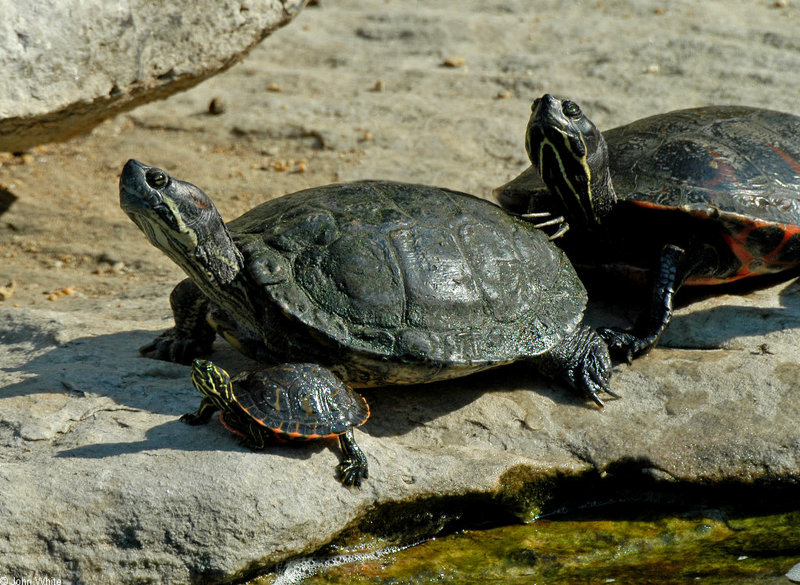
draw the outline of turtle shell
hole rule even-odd
[[[785,113],[741,106],[710,106],[655,115],[603,133],[608,144],[612,179],[620,199],[658,206],[688,209],[694,212],[712,209],[783,225],[800,225],[800,117]]]
[[[608,143],[611,174],[619,199],[630,204],[658,209],[678,209],[700,220],[708,220],[721,224],[723,241],[740,263],[738,271],[721,279],[696,277],[690,284],[707,284],[784,270],[800,263],[800,133],[800,117],[785,113],[739,106],[711,106],[652,116],[615,129],[604,134]]]
[[[447,365],[497,364],[541,354],[552,347],[581,321],[587,294],[565,255],[540,231],[489,202],[469,195],[428,186],[376,181],[365,181],[313,188],[268,201],[228,224],[233,238],[243,254],[254,284],[290,318],[312,333],[311,338],[338,345],[342,354],[360,352],[392,364],[428,362],[436,371]],[[398,376],[397,383],[411,381]]]
[[[234,400],[252,421],[269,430],[279,438],[294,440],[310,440],[336,436],[364,423],[370,415],[368,404],[363,397],[345,385],[328,370],[314,364],[284,364],[269,369],[243,372],[232,379]],[[235,432],[241,434],[234,421],[222,419]]]
[[[665,241],[682,230],[688,233],[715,232],[711,239],[736,268],[730,274],[693,276],[686,284],[715,284],[758,274],[777,272],[800,265],[800,117],[776,111],[740,106],[708,106],[659,114],[602,132],[608,146],[610,174],[619,201],[612,216],[608,218],[609,230],[624,240],[620,257],[631,258],[631,248],[642,248],[642,266],[648,266]],[[546,187],[532,166],[517,179],[494,191],[505,207],[518,209],[527,203],[530,192]],[[658,246],[657,250],[646,249],[651,240]],[[576,248],[576,262],[583,253]],[[703,228],[703,223],[711,223],[713,227]]]

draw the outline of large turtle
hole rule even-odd
[[[256,450],[265,448],[268,443],[286,441],[305,441],[338,438],[343,457],[337,469],[340,480],[346,486],[360,486],[362,479],[368,478],[368,465],[366,457],[356,443],[352,428],[365,423],[370,413],[368,405],[364,398],[345,385],[328,370],[317,365],[300,363],[283,364],[269,368],[242,372],[232,379],[226,371],[207,360],[194,359],[190,375],[194,386],[204,396],[196,412],[184,414],[180,420],[191,425],[207,424],[218,409],[222,424],[240,437],[245,445]]]
[[[542,224],[560,223],[556,236],[575,264],[639,275],[652,270],[653,292],[649,310],[643,315],[633,332],[605,329],[601,331],[615,356],[629,361],[655,344],[671,320],[674,294],[683,285],[720,284],[748,277],[784,271],[800,265],[800,120],[791,114],[742,106],[710,106],[659,114],[607,131],[603,136],[575,102],[546,95],[534,101],[526,135],[526,147],[533,165],[518,177],[495,191],[495,195],[506,208],[526,212]]]
[[[197,187],[169,176],[162,170],[131,160],[125,165],[120,178],[121,206],[154,244],[182,267],[190,278],[177,285],[170,297],[176,324],[140,350],[147,356],[186,363],[210,350],[216,331],[247,356],[263,362],[312,362],[331,369],[343,381],[354,387],[433,382],[524,360],[603,405],[598,395],[603,391],[613,395],[609,387],[610,361],[604,340],[582,322],[587,293],[565,255],[549,242],[546,234],[487,201],[446,189],[393,182],[365,181],[312,188],[266,202],[225,225],[211,200]]]

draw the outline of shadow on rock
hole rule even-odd
[[[414,386],[393,386],[370,389],[358,389],[370,405],[371,417],[361,429],[371,436],[380,437],[399,436],[464,407],[486,394],[517,391],[533,393],[546,396],[555,402],[572,406],[581,405],[594,410],[594,405],[564,385],[546,380],[529,364],[518,363],[452,380]]]
[[[29,353],[38,355],[21,365],[3,369],[10,374],[17,374],[21,381],[0,388],[0,399],[44,393],[63,393],[75,398],[108,397],[117,404],[139,410],[162,414],[177,415],[196,409],[201,397],[191,385],[188,366],[145,358],[139,355],[137,348],[152,339],[153,331],[129,331],[120,333],[79,338],[54,347],[41,353],[42,348],[52,344],[52,340],[42,338],[42,343],[34,343],[34,349]],[[235,370],[249,367],[246,360],[226,344],[220,343],[214,346],[215,360]]]
[[[13,203],[18,199],[12,192],[4,188],[0,188],[0,215],[2,215],[8,211]]]
[[[58,451],[54,456],[62,458],[74,458],[99,459],[162,449],[190,452],[213,451],[249,452],[272,456],[279,456],[292,459],[307,459],[313,454],[328,448],[338,453],[338,439],[328,439],[308,442],[276,443],[261,450],[252,450],[242,444],[240,440],[220,423],[218,417],[213,417],[209,425],[197,426],[190,426],[176,419],[150,428],[146,433],[146,438],[142,441],[90,444]]]
[[[679,349],[720,349],[735,338],[760,336],[800,327],[800,281],[796,270],[785,273],[743,280],[723,285],[682,288],[678,294],[675,305],[677,309],[689,307],[693,312],[675,315],[660,341],[658,346]],[[604,286],[594,280],[588,285],[591,299],[587,313],[587,321],[595,327],[604,326],[633,327],[639,317],[646,309],[651,294],[647,288],[615,279],[606,282]],[[781,306],[757,306],[756,296],[777,295]],[[736,297],[755,300],[753,304],[733,305],[730,300]],[[728,299],[717,304],[714,299],[724,296]]]
[[[61,440],[59,457],[101,458],[164,448],[191,451],[227,450],[245,449],[238,445],[236,437],[221,425],[215,416],[208,425],[192,427],[178,421],[179,416],[198,408],[202,396],[192,386],[188,366],[140,357],[137,348],[153,339],[153,331],[127,331],[119,333],[78,338],[49,348],[27,349],[32,357],[20,365],[4,370],[19,380],[0,389],[0,402],[4,401],[2,418],[24,439],[55,439],[70,433],[78,443]],[[399,436],[464,407],[486,393],[529,392],[545,395],[558,403],[594,407],[563,385],[546,382],[530,365],[516,364],[458,379],[426,385],[398,386],[364,390],[363,394],[370,404],[372,416],[358,431],[377,437]],[[226,343],[219,341],[214,345],[213,360],[233,374],[260,366],[241,355]],[[326,443],[310,442],[269,447],[268,452],[294,458],[305,457],[325,447]],[[96,420],[97,429],[82,439],[73,434],[90,420]],[[176,417],[171,421],[154,420],[151,415]],[[130,428],[120,435],[120,427]],[[105,437],[105,442],[98,442],[98,437]]]

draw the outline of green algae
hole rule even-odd
[[[358,561],[330,566],[317,574],[289,582],[311,585],[374,585],[500,583],[512,585],[542,583],[550,585],[610,583],[675,585],[688,583],[723,584],[788,584],[784,575],[800,558],[800,510],[742,511],[738,508],[674,507],[667,509],[649,504],[628,504],[602,506],[541,518],[529,524],[513,525],[480,530],[465,530],[392,553],[363,555]],[[277,581],[274,575],[257,580],[258,585],[266,585]]]

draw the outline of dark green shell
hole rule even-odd
[[[291,439],[312,439],[341,434],[354,427],[362,424],[369,418],[369,408],[364,398],[346,386],[329,371],[314,364],[295,364],[279,365],[269,369],[243,372],[232,379],[234,399],[253,421],[268,429],[280,437]]]
[[[579,323],[586,303],[586,292],[565,255],[549,242],[546,235],[487,201],[469,195],[432,187],[389,182],[367,181],[309,189],[266,202],[227,225],[243,255],[254,284],[294,322],[311,332],[314,339],[328,340],[348,352],[359,352],[393,364],[422,359],[446,365],[504,363],[546,352]]]
[[[654,115],[602,132],[608,147],[610,175],[618,198],[631,204],[682,210],[709,218],[741,223],[751,219],[787,226],[800,225],[800,117],[786,113],[742,106],[707,106]],[[526,211],[530,193],[546,187],[536,168],[530,167],[518,177],[494,191],[504,206],[517,211]]]
[[[681,207],[694,211],[711,209],[784,225],[800,225],[800,117],[777,111],[739,106],[709,106],[656,115],[604,132],[609,149],[611,175],[618,196],[622,199],[673,208]]]

